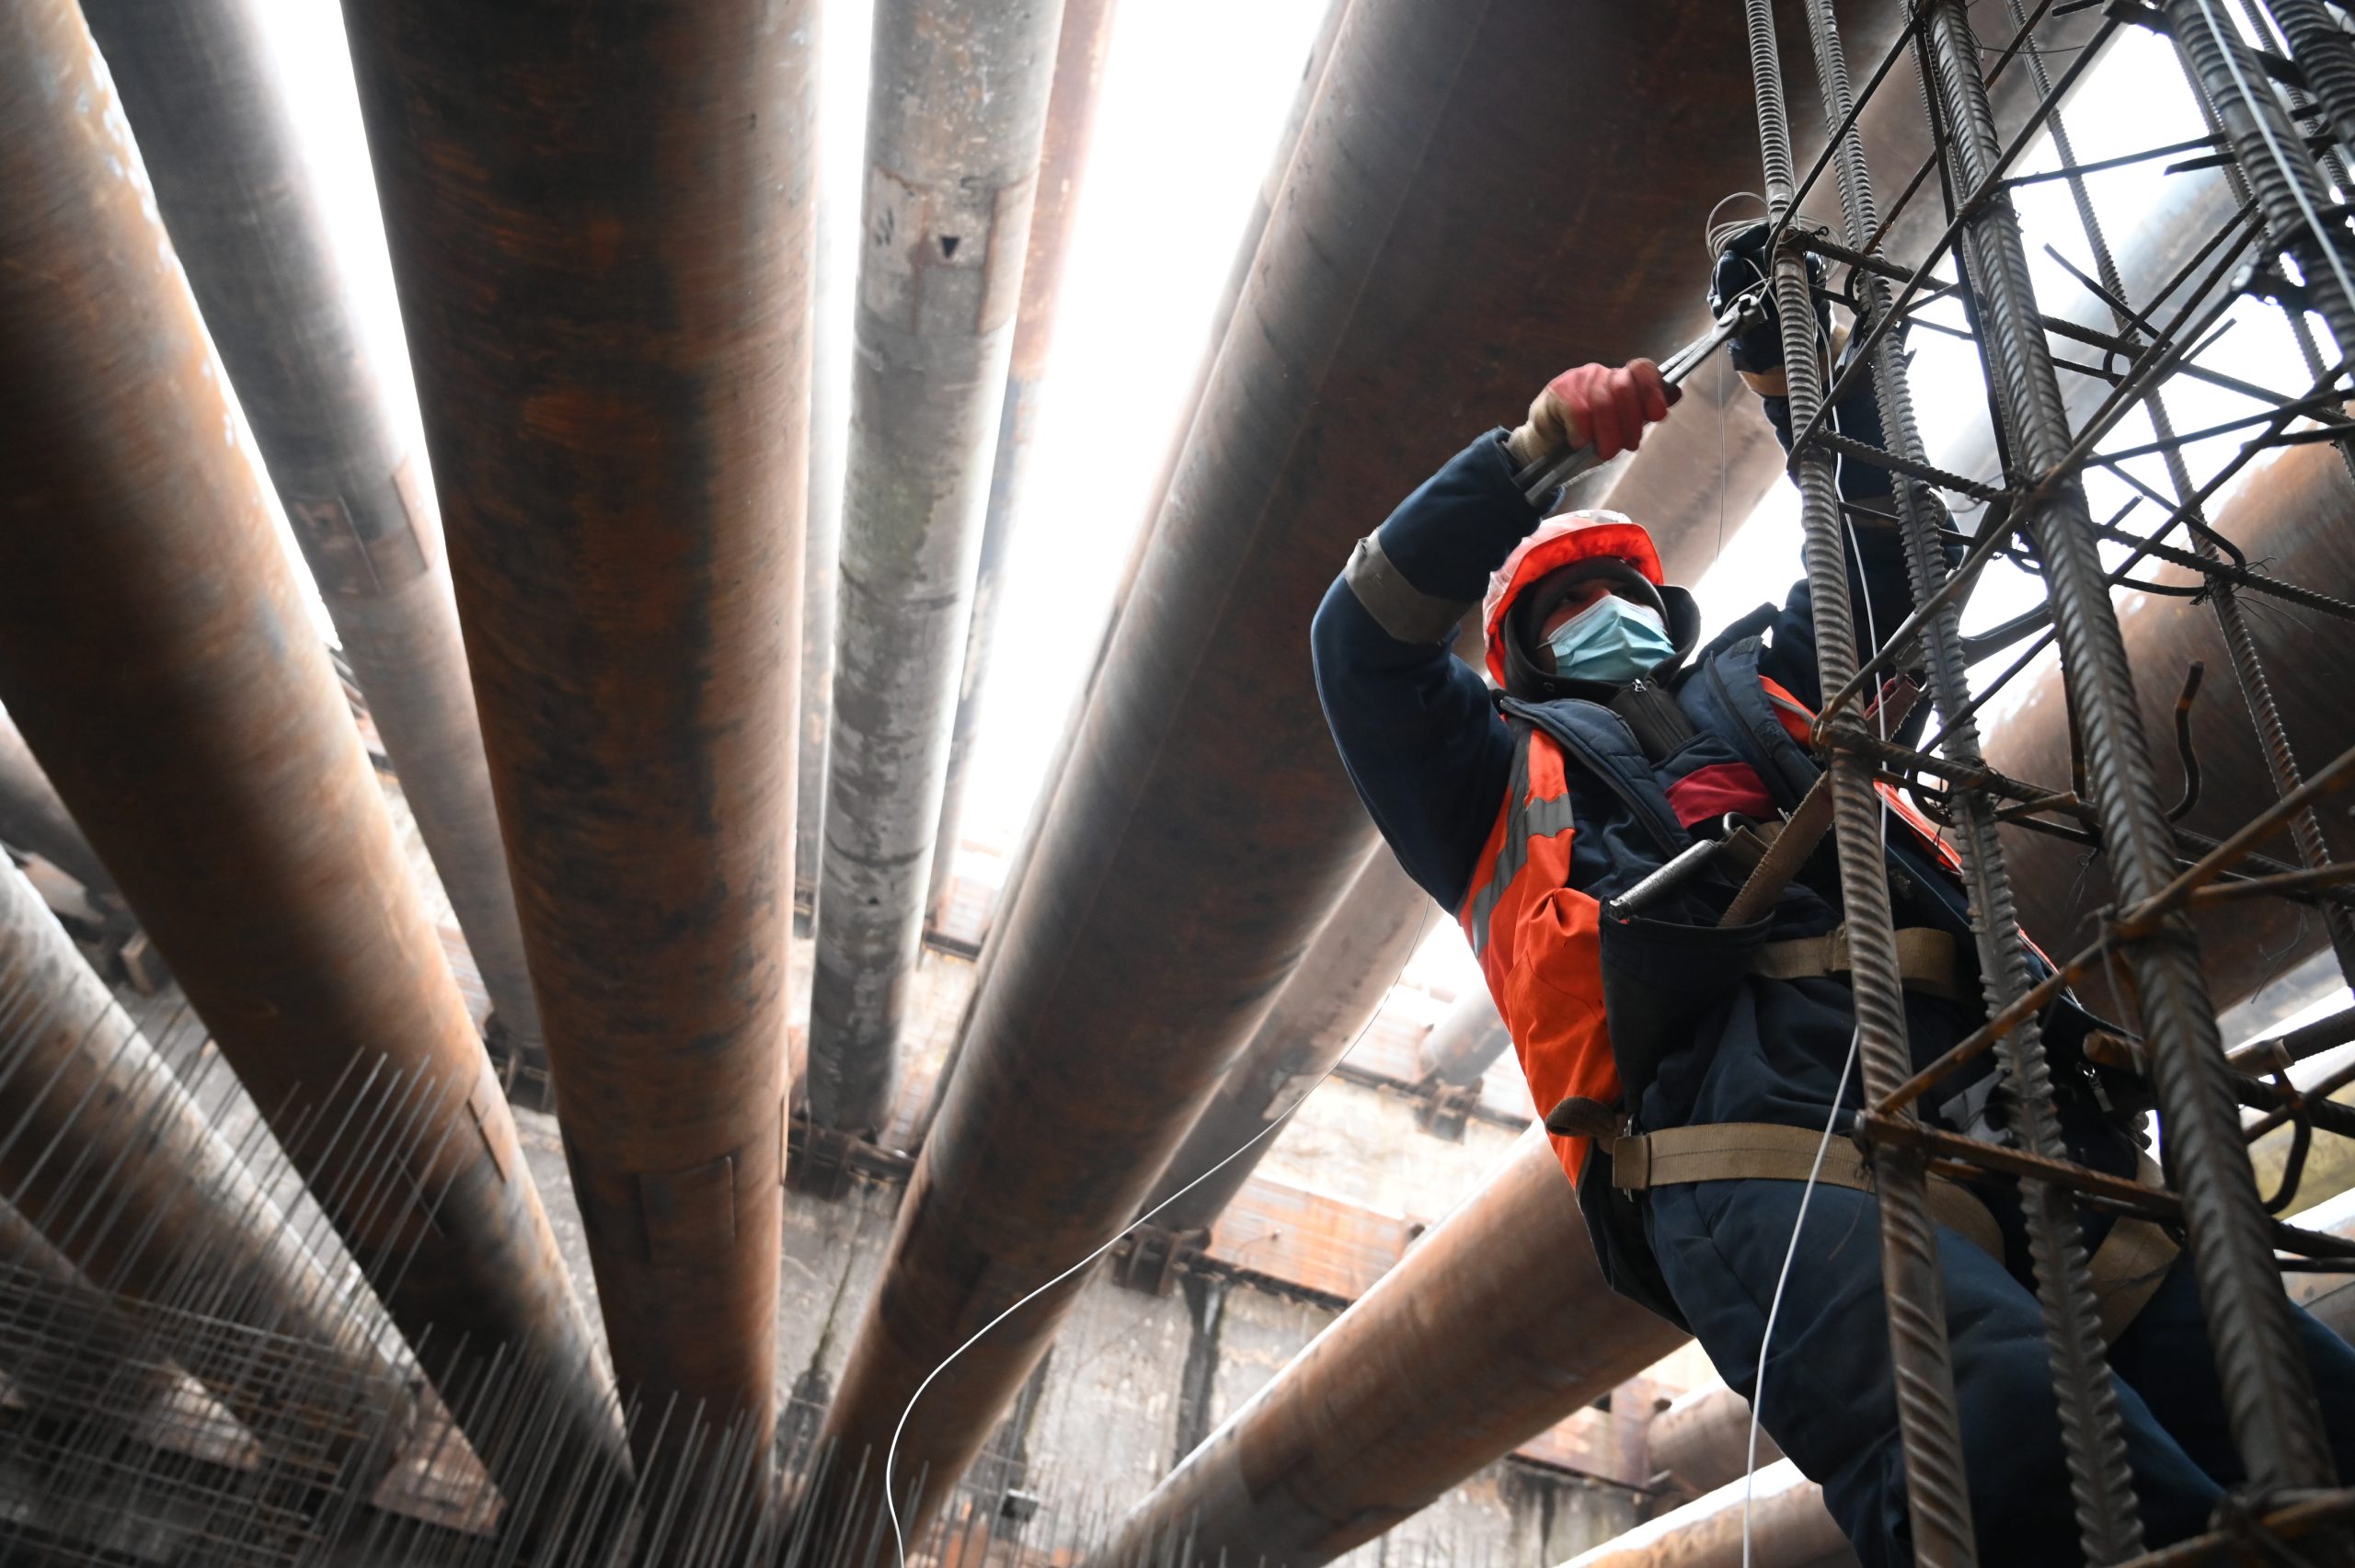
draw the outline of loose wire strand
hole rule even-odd
[[[1276,1132],[1336,1070],[1370,1032],[1375,1018],[1370,1016],[1342,1052],[1273,1119],[1225,1156],[1151,1208],[1129,1221],[1111,1237],[1079,1260],[1009,1305],[948,1354],[917,1386],[894,1426],[881,1475],[884,1502],[891,1530],[897,1568],[907,1568],[906,1544],[893,1491],[893,1478],[898,1445],[913,1410],[933,1381],[959,1358],[1026,1305],[1096,1263],[1139,1226],[1144,1224]],[[1416,939],[1394,976],[1390,989],[1398,985],[1430,932],[1431,914],[1427,908],[1419,925]],[[1375,853],[1390,853],[1386,847],[1376,847]]]

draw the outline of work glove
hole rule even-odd
[[[1772,290],[1764,295],[1762,316],[1752,327],[1732,340],[1729,349],[1734,367],[1754,392],[1768,398],[1786,395],[1781,327]],[[1712,315],[1720,315],[1733,299],[1768,276],[1766,248],[1771,228],[1763,219],[1743,227],[1719,248],[1707,295]],[[1831,320],[1828,303],[1819,296],[1815,301],[1820,345],[1831,341]],[[1821,288],[1825,275],[1820,258],[1810,255],[1806,258],[1811,287]]]
[[[1547,383],[1532,403],[1526,421],[1508,437],[1507,446],[1517,466],[1525,466],[1550,451],[1593,445],[1599,463],[1637,449],[1647,426],[1663,419],[1681,396],[1681,388],[1667,383],[1653,361],[1638,359],[1618,368],[1591,362],[1562,372]]]

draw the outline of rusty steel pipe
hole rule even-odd
[[[1463,994],[1424,1039],[1419,1052],[1418,1067],[1424,1082],[1458,1088],[1469,1088],[1480,1083],[1489,1067],[1511,1047],[1511,1038],[1488,991],[1477,986]]]
[[[2215,616],[2207,605],[2183,598],[2146,596],[2120,618],[2147,732],[2157,738],[2174,734],[2173,707],[2190,662],[2204,662],[2209,678],[2192,710],[2191,736],[2201,775],[2200,799],[2180,826],[2213,836],[2227,834],[2273,801],[2275,793],[2263,751],[2235,688]],[[2209,512],[2213,527],[2276,577],[2333,596],[2355,601],[2355,488],[2335,447],[2308,444],[2260,458]],[[2289,734],[2322,755],[2345,747],[2350,736],[2342,672],[2355,666],[2355,623],[2244,591],[2239,600],[2262,652]],[[2312,910],[2275,900],[2249,900],[2191,912],[2212,995],[2229,1006],[2328,943],[2322,922]],[[2089,917],[2114,898],[2101,857],[2086,867],[2082,845],[2013,829],[2005,839],[2024,924],[2053,951],[2073,950],[2090,935]],[[2015,778],[2066,789],[2071,776],[2070,727],[2057,676],[2049,666],[2033,683],[1992,704],[1984,720],[1988,764]],[[2174,800],[2183,782],[2171,746],[2158,742],[2162,795]],[[2190,584],[2197,573],[2155,563],[2139,573],[2162,583]],[[2091,999],[2098,1008],[2113,1004],[2097,986]]]
[[[397,1373],[374,1347],[290,1225],[80,955],[26,878],[0,861],[0,1200],[41,1233],[98,1288],[136,1300],[201,1312],[299,1343],[345,1392],[365,1391],[403,1427],[414,1412]],[[256,1434],[290,1435],[290,1427],[346,1459],[361,1433],[314,1408],[318,1393],[249,1376],[243,1352],[222,1345],[227,1366],[197,1361],[187,1368]],[[215,1287],[190,1299],[187,1270],[198,1259]]]
[[[1174,1231],[1209,1227],[1218,1218],[1281,1135],[1259,1136],[1322,1080],[1365,1032],[1424,934],[1444,918],[1385,846],[1376,844],[1270,1009],[1202,1111],[1144,1204],[1148,1211],[1183,1191],[1153,1222]]]
[[[0,841],[22,852],[38,854],[78,880],[90,892],[113,898],[120,897],[111,878],[5,709],[0,709]]]
[[[818,0],[821,65],[814,86],[818,126],[810,294],[811,355],[798,726],[794,870],[797,930],[805,934],[814,921],[822,853],[822,827],[831,714],[839,539],[849,411],[850,290],[856,273],[861,158],[853,138],[839,135],[851,86],[865,88],[863,77],[837,70],[846,35],[865,44],[871,37],[872,0]],[[847,155],[837,143],[854,143]]]
[[[1062,0],[1004,6],[979,0],[878,0],[850,431],[839,558],[834,682],[810,1032],[807,1101],[815,1126],[871,1136],[888,1119],[896,1085],[898,1036],[921,940],[994,449],[1035,198]]]
[[[1087,166],[1105,59],[1119,0],[1064,0],[1014,336],[998,425],[926,901],[927,923],[937,925],[948,908],[972,750],[980,723],[999,596],[998,582],[1021,512],[1054,332],[1061,286]]]
[[[736,1428],[767,1463],[780,1259],[798,583],[805,500],[814,27],[805,0],[757,6],[659,3],[613,9],[350,0],[346,15],[489,756],[547,1038],[556,1096],[618,1381],[647,1410]]]
[[[566,1417],[565,1440],[586,1456],[617,1448],[614,1408],[500,1091],[393,834],[390,818],[272,522],[269,486],[160,220],[106,70],[72,0],[6,0],[0,21],[14,43],[0,58],[0,251],[15,259],[0,277],[0,695],[237,1073],[364,1268],[392,1282],[385,1303],[454,1410],[473,1411],[474,1373],[495,1358],[533,1365]],[[372,1083],[396,1088],[409,1106],[372,1147],[376,1163],[402,1179],[362,1198],[343,1184],[333,1135]],[[482,1433],[492,1474],[536,1457],[504,1453]]]
[[[251,0],[88,0],[84,8],[145,153],[159,207],[252,430],[508,1042],[527,1059],[539,1060],[542,1036],[484,757],[430,473],[415,435],[406,363],[372,343],[361,314],[369,306],[331,233],[325,183],[337,174],[317,168],[268,41],[265,8]]]
[[[1747,1466],[1751,1434],[1751,1405],[1745,1397],[1720,1382],[1692,1391],[1653,1417],[1648,1425],[1647,1448],[1651,1470],[1665,1472],[1680,1486],[1694,1494],[1706,1494],[1740,1476]],[[1762,1428],[1757,1435],[1758,1463],[1762,1467],[1784,1457],[1773,1439]]]
[[[1318,712],[1303,639],[1318,599],[1380,511],[1490,422],[1512,418],[1563,363],[1626,358],[1660,342],[1701,288],[1689,235],[1717,193],[1746,177],[1749,83],[1744,50],[1713,6],[1629,6],[1575,21],[1540,0],[1429,8],[1399,0],[1354,0],[1251,273],[982,991],[955,1077],[914,1173],[887,1267],[850,1355],[828,1428],[850,1451],[881,1449],[921,1380],[1001,1310],[1120,1231],[1306,947],[1373,838]],[[963,1467],[1053,1333],[1074,1288],[1066,1286],[998,1327],[936,1380],[907,1423],[894,1480],[929,1474],[932,1496]],[[1580,157],[1562,157],[1559,104],[1587,89],[1675,109],[1592,126]],[[1591,244],[1596,204],[1611,208],[1613,243]]]
[[[1685,1341],[1682,1332],[1610,1291],[1597,1265],[1573,1190],[1541,1131],[1533,1127],[1497,1172],[1174,1471],[1131,1514],[1088,1568],[1143,1568],[1155,1542],[1190,1539],[1198,1561],[1264,1562],[1270,1568],[1313,1568],[1389,1529],[1471,1473],[1588,1404]]]
[[[1787,1460],[1760,1468],[1750,1505],[1751,1551],[1744,1551],[1745,1487],[1740,1479],[1570,1560],[1561,1568],[1849,1568],[1857,1559],[1827,1510],[1820,1485],[1804,1479]]]

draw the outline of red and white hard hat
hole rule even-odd
[[[1664,573],[1649,532],[1623,514],[1611,510],[1587,509],[1567,512],[1546,519],[1512,551],[1492,578],[1481,609],[1488,670],[1500,686],[1507,681],[1501,641],[1504,619],[1520,592],[1559,569],[1586,560],[1614,558],[1625,562],[1655,586],[1665,586]]]

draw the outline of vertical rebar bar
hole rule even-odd
[[[2257,1192],[2239,1140],[2237,1113],[2224,1081],[2222,1047],[2189,925],[2179,918],[2129,948],[2169,1153],[2182,1188],[2189,1235],[2234,1436],[2253,1481],[2260,1486],[2327,1484],[2331,1460],[2272,1261]],[[1964,227],[1989,362],[2016,440],[2026,525],[2044,562],[2062,658],[2083,732],[2087,783],[2121,898],[2146,898],[2169,880],[2175,853],[2081,483],[2075,475],[2051,472],[2072,445],[2051,358],[2040,328],[2016,212],[2005,194],[1982,200]],[[1932,0],[1925,41],[1961,187],[1976,191],[1985,183],[2000,149],[1973,34],[1957,0]],[[2198,29],[2200,0],[2177,0],[2177,36]]]
[[[2114,1382],[2108,1373],[2084,1235],[2067,1194],[2049,1183],[2022,1182],[2021,1195],[2081,1537],[2089,1562],[2120,1562],[2142,1551],[2142,1538]],[[1991,1013],[2013,1003],[2030,985],[2028,961],[1998,835],[1993,803],[1981,791],[1959,790],[1954,807],[1973,913],[1984,996]],[[2048,1158],[2067,1158],[2039,1031],[2032,1022],[2008,1036],[2003,1047],[2011,1130],[2023,1147]],[[1959,606],[1949,601],[1924,629],[1924,644],[1934,701],[1946,728],[1947,755],[1970,767],[1982,763],[1959,630]],[[1896,480],[1901,532],[1914,600],[1924,603],[1948,576],[1938,532],[1944,514],[1925,486],[1901,475]],[[1880,339],[1873,368],[1884,435],[1893,452],[1915,462],[1924,461],[1901,339],[1892,333]],[[1863,141],[1852,127],[1835,148],[1834,164],[1850,245],[1862,248],[1879,225]],[[1847,120],[1855,102],[1831,0],[1811,0],[1809,17],[1828,126]],[[1890,283],[1876,273],[1860,276],[1869,324],[1884,318],[1892,306]]]
[[[1934,1226],[1928,1207],[1924,1161],[1911,1153],[1877,1159],[1876,1171],[1891,1361],[1916,1561],[1932,1566],[1976,1562]],[[1858,1050],[1867,1095],[1877,1099],[1905,1079],[1911,1070],[1900,970],[1871,768],[1834,735],[1829,761],[1842,894],[1850,943]],[[1833,463],[1826,452],[1794,453],[1822,690],[1838,690],[1856,669],[1857,655]],[[1780,225],[1791,213],[1795,180],[1771,0],[1745,0],[1770,222]],[[1773,258],[1774,300],[1780,317],[1792,428],[1802,429],[1813,418],[1823,396],[1823,366],[1805,258],[1786,246]]]

